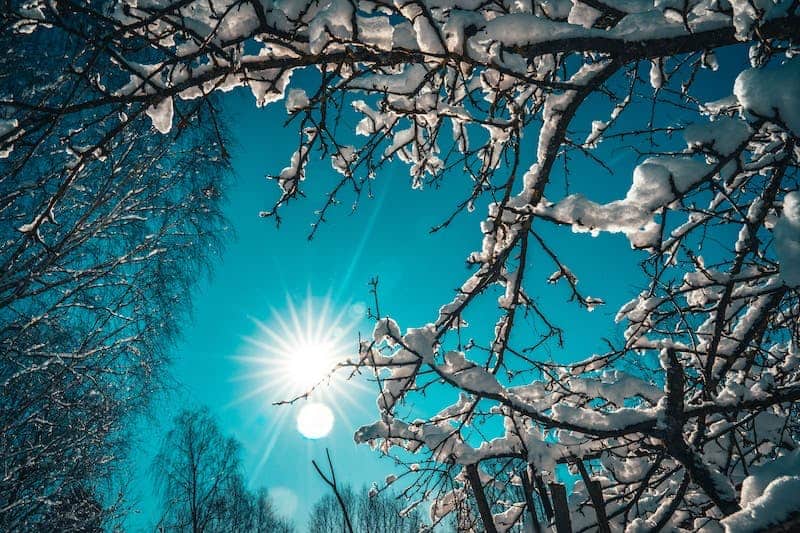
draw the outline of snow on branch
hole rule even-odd
[[[372,337],[361,343],[359,357],[344,365],[377,383],[376,422],[357,430],[356,441],[372,444],[408,467],[407,495],[431,503],[434,523],[454,514],[459,526],[501,531],[521,527],[525,520],[552,523],[566,511],[575,531],[738,528],[741,523],[790,524],[799,510],[779,494],[795,486],[795,478],[757,477],[797,449],[800,358],[800,205],[798,173],[800,154],[800,14],[796,2],[608,0],[515,2],[340,0],[272,2],[247,0],[121,1],[106,14],[71,2],[30,2],[4,15],[20,40],[62,30],[105,59],[101,69],[85,60],[71,65],[65,76],[91,86],[71,100],[46,102],[0,91],[0,158],[22,162],[34,140],[53,120],[84,112],[104,116],[100,132],[75,131],[63,143],[71,158],[61,188],[17,227],[34,242],[75,183],[74,178],[138,117],[146,117],[159,135],[180,135],[211,94],[246,88],[258,107],[283,100],[297,146],[284,166],[270,171],[279,188],[277,201],[262,214],[277,219],[319,173],[333,173],[336,181],[315,213],[311,237],[345,197],[354,207],[393,160],[407,167],[409,186],[423,191],[447,179],[463,183],[463,194],[443,210],[438,232],[482,205],[487,209],[476,229],[476,250],[466,258],[470,270],[453,297],[404,332],[395,321],[379,314]],[[600,238],[622,233],[634,249],[624,261],[640,262],[642,278],[630,281],[635,297],[613,294],[585,295],[578,281],[594,261],[567,260],[587,236],[557,233],[559,225]],[[561,291],[575,317],[606,302],[622,302],[615,316],[621,330],[602,353],[561,353],[567,330],[545,291]],[[80,17],[95,18],[110,26],[101,37],[81,30]],[[430,413],[418,408],[421,398],[450,398]],[[540,264],[556,272],[541,280]],[[755,482],[765,491],[757,498],[751,488]],[[719,98],[706,101],[711,84]],[[565,480],[573,493],[562,499]]]

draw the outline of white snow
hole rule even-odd
[[[292,70],[284,70],[275,68],[249,72],[249,79],[248,84],[255,99],[257,107],[262,107],[268,104],[281,100],[284,96],[285,90],[288,85],[292,75]],[[241,83],[231,80],[228,85],[229,89],[239,85]],[[294,96],[297,99],[299,95]]]
[[[732,154],[750,138],[752,131],[748,124],[744,121],[736,118],[722,117],[711,122],[690,124],[684,131],[684,137],[689,148],[707,146],[721,156],[727,156]]]
[[[651,61],[651,67],[649,73],[649,78],[651,86],[656,90],[661,89],[664,83],[664,77],[663,66],[661,58],[657,58]]]
[[[12,119],[8,120],[0,119],[0,137],[4,136],[11,132],[18,127],[18,122],[16,119]],[[7,140],[4,144],[0,145],[0,159],[6,158],[10,155],[13,150],[13,145]]]
[[[304,89],[293,88],[288,93],[285,102],[287,112],[292,113],[305,108],[309,106],[309,99]]]
[[[346,0],[329,0],[324,8],[314,16],[309,25],[309,49],[312,54],[318,54],[327,48],[330,52],[329,42],[333,40],[348,40],[352,34],[352,27],[353,5]]]
[[[535,211],[538,215],[571,225],[574,232],[590,232],[595,236],[601,231],[624,233],[634,247],[646,247],[653,244],[659,233],[659,226],[653,219],[654,214],[662,208],[667,207],[676,199],[676,194],[684,193],[706,176],[710,168],[705,162],[685,157],[654,157],[646,160],[635,168],[631,187],[624,199],[605,204],[599,204],[590,200],[579,194],[572,194],[554,205],[539,204]]]
[[[800,520],[800,451],[796,450],[750,470],[752,474],[744,480],[741,492],[741,510],[725,518],[721,521],[725,528],[726,533],[752,533],[769,530],[771,526],[777,526],[788,519]]]
[[[388,17],[384,16],[363,17],[359,15],[356,20],[359,40],[380,50],[390,50],[392,46],[394,28],[390,23]]]
[[[162,100],[157,104],[149,106],[146,110],[147,115],[151,118],[153,126],[162,134],[167,134],[171,131],[174,111],[172,98],[169,97]]]
[[[766,119],[774,119],[780,121],[796,135],[800,135],[800,58],[795,57],[778,66],[744,70],[737,78],[734,87],[734,94],[738,99],[745,111],[755,116]]]
[[[376,342],[380,342],[385,340],[393,345],[396,341],[395,339],[401,339],[400,329],[396,321],[390,318],[383,318],[385,319],[378,320],[375,325],[373,331],[373,340]]]
[[[331,163],[334,170],[343,175],[348,175],[350,166],[357,158],[357,153],[355,147],[349,145],[340,147],[331,157]]]
[[[783,211],[774,228],[775,246],[780,266],[780,277],[788,286],[800,286],[800,192],[792,192],[785,196],[783,202]]]

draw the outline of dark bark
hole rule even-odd
[[[471,464],[465,467],[469,482],[478,507],[479,513],[485,529],[487,533],[497,533],[492,514],[481,483],[477,465]]]
[[[555,523],[557,533],[572,533],[572,528],[570,516],[570,512],[568,502],[565,486],[559,483],[550,483],[550,491],[553,499]]]

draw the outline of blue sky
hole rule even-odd
[[[351,317],[371,302],[368,281],[378,274],[380,281],[381,308],[408,327],[433,319],[439,306],[451,297],[467,272],[464,260],[479,242],[475,231],[481,216],[477,211],[446,232],[430,236],[428,230],[443,219],[442,205],[450,205],[465,192],[464,183],[451,183],[438,190],[412,191],[404,167],[395,164],[374,183],[374,199],[365,198],[353,215],[347,202],[339,206],[311,242],[307,240],[314,209],[321,205],[321,196],[337,176],[327,163],[316,165],[305,185],[308,198],[288,206],[279,230],[272,219],[259,218],[259,212],[269,208],[276,197],[277,185],[263,176],[286,165],[293,149],[294,136],[282,134],[286,116],[281,104],[257,110],[248,91],[238,91],[226,96],[226,106],[234,136],[233,161],[235,177],[227,193],[226,214],[233,230],[209,280],[204,280],[195,294],[194,311],[175,350],[172,373],[180,389],[158,405],[156,419],[164,425],[141,434],[140,472],[147,468],[148,450],[154,450],[172,415],[184,406],[207,405],[215,413],[224,432],[237,438],[243,445],[243,458],[251,487],[262,486],[292,490],[299,502],[292,518],[302,525],[308,509],[327,489],[314,472],[310,460],[324,458],[325,447],[331,450],[339,477],[356,486],[383,479],[391,470],[391,463],[364,446],[355,446],[352,435],[357,427],[375,418],[375,391],[358,391],[351,401],[339,400],[351,423],[338,419],[329,437],[314,441],[303,438],[294,427],[295,407],[273,407],[270,390],[243,400],[261,382],[246,377],[253,367],[235,358],[242,355],[259,355],[248,337],[259,337],[258,320],[268,327],[275,327],[274,312],[285,317],[289,301],[302,308],[310,297],[316,309],[328,298],[333,311]],[[137,482],[145,524],[153,507],[149,476]],[[350,344],[354,354],[357,350],[356,333],[369,334],[372,326],[362,313]],[[270,445],[280,418],[280,433]]]
[[[180,408],[207,405],[217,417],[224,432],[242,442],[244,464],[251,488],[272,487],[278,502],[301,527],[309,508],[327,489],[311,468],[311,460],[324,458],[324,448],[330,448],[339,478],[357,486],[381,480],[392,470],[391,462],[364,446],[355,446],[352,436],[357,426],[376,418],[375,391],[353,390],[350,401],[332,393],[328,396],[350,420],[338,418],[329,437],[313,441],[304,438],[295,430],[296,407],[273,407],[275,389],[252,377],[254,369],[236,357],[259,354],[247,338],[259,334],[257,321],[276,328],[275,313],[286,317],[289,302],[304,307],[310,297],[315,310],[327,299],[334,313],[354,318],[358,309],[371,304],[367,281],[377,275],[380,279],[381,310],[397,319],[402,328],[416,327],[435,319],[438,308],[449,300],[468,274],[464,259],[480,245],[479,222],[485,214],[484,204],[459,218],[447,230],[431,235],[427,230],[443,220],[469,190],[467,179],[453,174],[437,189],[411,190],[406,169],[397,163],[386,168],[374,182],[375,199],[362,198],[358,211],[351,215],[347,195],[312,242],[306,239],[314,210],[322,205],[322,196],[338,178],[326,161],[312,166],[305,184],[308,197],[285,208],[280,230],[271,219],[259,218],[258,212],[271,208],[278,186],[264,177],[285,167],[294,148],[294,127],[283,128],[286,115],[281,103],[257,110],[248,91],[236,91],[225,96],[226,112],[235,142],[232,151],[235,177],[227,193],[226,212],[232,232],[209,280],[203,280],[196,291],[193,314],[174,353],[173,375],[179,390],[157,404],[155,415],[140,432],[135,485],[143,512],[132,522],[144,525],[153,521],[152,481],[146,473],[149,459],[171,419]],[[562,259],[575,271],[586,294],[606,299],[607,305],[589,313],[565,302],[569,294],[561,287],[543,283],[554,267],[539,255],[526,276],[535,285],[553,320],[567,330],[566,349],[548,354],[558,360],[576,360],[605,349],[601,337],[615,338],[620,330],[612,321],[617,308],[636,294],[639,277],[627,240],[619,235],[572,235],[569,228],[540,228],[550,243],[555,243]],[[570,187],[599,202],[623,197],[630,184],[630,164],[613,178],[577,160]],[[719,97],[729,93],[732,84],[709,88],[708,97]],[[364,317],[354,330],[368,335],[372,327]],[[621,163],[626,156],[608,152],[608,161]],[[247,396],[260,385],[268,386],[264,393]],[[355,334],[349,346],[356,351]]]

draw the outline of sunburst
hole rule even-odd
[[[344,407],[348,404],[355,404],[354,394],[365,386],[358,381],[348,380],[349,374],[345,371],[336,372],[337,366],[352,358],[357,349],[356,327],[359,321],[350,311],[351,306],[344,306],[338,314],[333,312],[333,306],[329,298],[315,300],[309,296],[301,307],[288,298],[285,311],[273,309],[267,322],[256,320],[257,334],[247,338],[249,348],[247,355],[235,358],[248,365],[248,371],[240,377],[254,385],[237,401],[242,401],[260,397],[272,403],[296,400],[297,430],[307,438],[318,439],[327,436],[333,427],[335,419],[351,426]],[[277,419],[282,421],[286,418],[278,414]],[[284,406],[276,409],[293,409]]]

